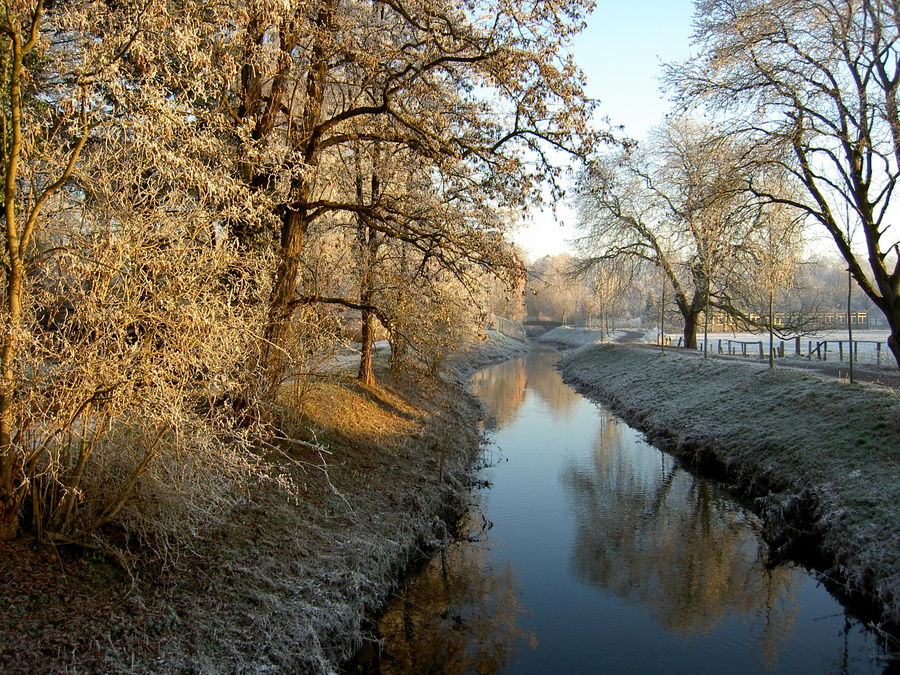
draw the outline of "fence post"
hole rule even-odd
[[[722,353],[722,340],[720,339],[718,339],[718,354],[721,355]]]
[[[876,345],[876,363],[879,367],[881,364],[881,342],[877,342]]]
[[[784,358],[785,354],[785,344],[783,340],[781,340],[779,346],[778,351],[778,355],[780,358]]]
[[[759,359],[762,360],[765,358],[764,355],[764,351],[763,342],[759,340]]]
[[[828,349],[828,342],[827,340],[823,342],[824,346],[823,355],[823,361],[827,361],[828,353],[827,355]]]
[[[795,339],[795,356],[800,356],[801,354],[801,341],[800,336],[796,336]]]
[[[839,361],[843,361],[843,341],[838,341],[839,349]],[[852,344],[851,346],[851,351],[852,349]]]
[[[858,362],[858,341],[854,341],[851,345],[851,357],[854,362]]]

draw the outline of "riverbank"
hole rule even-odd
[[[717,472],[734,492],[755,500],[764,520],[768,538],[786,555],[815,556],[833,587],[874,607],[883,626],[895,630],[900,624],[900,462],[900,399],[893,389],[869,385],[856,385],[785,368],[768,369],[762,364],[707,361],[688,355],[603,343],[564,356],[559,365],[565,380],[590,397],[602,401],[630,424],[642,430],[651,442],[679,457],[686,464]]]
[[[604,342],[618,342],[622,343],[641,342],[646,339],[647,331],[643,330],[619,329],[605,331],[587,328],[562,326],[553,329],[537,337],[535,341],[563,350],[575,349]]]
[[[380,368],[375,388],[364,387],[345,374],[295,383],[283,428],[294,441],[275,449],[280,470],[294,482],[292,492],[274,483],[246,486],[246,498],[227,523],[202,533],[187,550],[173,552],[170,560],[133,560],[127,571],[90,552],[39,547],[27,539],[0,545],[0,671],[156,672],[165,671],[212,672],[333,672],[361,646],[368,620],[378,612],[409,564],[440,544],[465,505],[470,466],[480,447],[477,423],[483,411],[463,385],[467,374],[486,362],[502,360],[526,351],[523,344],[491,336],[486,343],[462,352],[451,373],[438,381],[394,376]]]

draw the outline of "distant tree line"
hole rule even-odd
[[[684,331],[683,319],[669,282],[655,265],[646,262],[625,266],[606,262],[599,264],[591,258],[566,253],[537,259],[528,265],[525,300],[528,319],[555,321],[568,325],[587,326],[607,330],[626,327],[658,327],[661,310],[665,313],[668,332]],[[783,278],[772,293],[775,334],[783,338],[829,329],[840,329],[846,325],[848,280],[845,262],[839,257],[808,253],[794,260],[791,273]],[[708,307],[709,320],[715,330],[765,331],[769,329],[769,290],[751,278],[735,305],[722,310],[712,301]],[[878,310],[861,288],[854,284],[851,289],[850,312],[867,312],[870,326],[883,327]],[[707,319],[701,312],[701,324]]]

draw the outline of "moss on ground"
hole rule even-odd
[[[782,368],[771,370],[762,365],[708,360],[645,348],[603,344],[569,354],[559,363],[565,379],[587,394],[599,398],[664,449],[675,452],[689,464],[713,461],[722,469],[735,490],[758,499],[759,508],[770,516],[771,538],[786,545],[791,538],[815,541],[827,565],[824,575],[842,585],[845,592],[870,602],[880,611],[882,621],[894,630],[900,625],[900,396],[895,389],[819,377],[805,372]],[[799,495],[806,506],[792,515],[785,505],[794,503]]]

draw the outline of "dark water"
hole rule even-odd
[[[525,358],[486,369],[473,377],[474,388],[495,415],[483,476],[491,485],[480,491],[468,525],[471,538],[445,551],[403,589],[379,625],[383,639],[380,672],[647,673],[880,673],[888,664],[878,643],[805,570],[783,566],[768,569],[757,518],[710,483],[676,467],[674,460],[643,441],[638,433],[566,386],[552,366],[557,354],[538,348]]]

